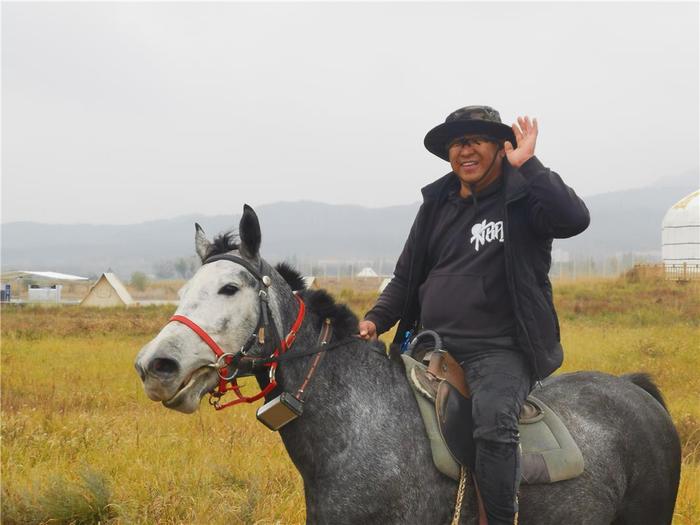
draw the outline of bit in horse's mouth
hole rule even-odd
[[[210,366],[205,366],[197,369],[187,376],[180,386],[176,393],[170,399],[163,401],[164,405],[169,408],[176,406],[189,394],[189,392],[199,384],[203,387],[197,397],[201,397],[205,392],[213,390],[216,384],[215,380],[210,387],[211,380],[219,376]]]
[[[176,395],[188,385],[192,379],[195,373],[196,372],[201,369],[196,369],[191,372],[182,382],[178,388]]]

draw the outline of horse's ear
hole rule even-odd
[[[195,223],[196,234],[195,235],[195,246],[196,252],[200,258],[202,262],[204,262],[211,250],[211,244],[206,237],[202,228],[198,223]]]
[[[240,250],[243,255],[251,259],[256,258],[258,254],[261,242],[261,233],[260,226],[257,215],[251,207],[245,204],[239,226]]]

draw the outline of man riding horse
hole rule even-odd
[[[473,436],[476,444],[474,475],[483,500],[489,525],[512,524],[517,511],[517,494],[520,475],[518,416],[522,405],[534,385],[557,369],[564,359],[549,277],[552,239],[576,236],[587,228],[590,218],[585,204],[557,174],[547,168],[534,156],[538,129],[537,120],[519,116],[512,128],[502,123],[498,112],[487,106],[470,106],[456,110],[426,135],[424,143],[428,151],[450,163],[452,171],[422,189],[423,201],[395,269],[393,278],[359,326],[360,337],[373,339],[400,321],[393,343],[400,344],[419,327],[434,330],[442,336],[447,350],[461,364],[472,393]]]

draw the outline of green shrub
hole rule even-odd
[[[3,489],[2,507],[3,523],[9,525],[30,525],[48,523],[63,525],[91,525],[104,524],[116,516],[116,508],[110,503],[111,493],[107,479],[101,474],[87,467],[81,472],[79,481],[71,481],[62,476],[56,476],[41,484],[37,483],[31,492],[14,493]]]
[[[139,291],[144,291],[148,283],[148,279],[146,275],[142,272],[136,272],[132,273],[130,283],[133,287]]]

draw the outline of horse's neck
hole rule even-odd
[[[415,402],[405,380],[402,365],[389,362],[385,356],[369,348],[370,343],[350,338],[347,344],[326,352],[313,369],[313,363],[320,354],[313,354],[282,362],[277,369],[278,390],[296,395],[303,384],[303,414],[282,428],[279,433],[290,456],[305,480],[322,478],[335,470],[348,468],[344,461],[351,455],[347,452],[357,446],[368,448],[371,440],[378,435],[387,433],[382,419],[375,417],[395,407],[398,413],[407,414],[412,408],[415,413]],[[318,347],[322,320],[313,312],[309,311],[288,355]],[[293,322],[297,311],[287,300],[284,316],[280,315],[286,330]],[[406,425],[401,419],[386,422],[396,429]],[[333,336],[331,342],[336,342],[343,333]]]
[[[291,393],[295,393],[303,381],[308,367],[314,357],[313,355],[296,359],[290,359],[279,366],[278,381],[281,389]],[[320,330],[317,326],[319,324],[318,319],[313,313],[307,311],[304,320],[292,346],[287,352],[291,355],[297,352],[310,349],[315,347],[319,344]],[[285,320],[285,327],[290,327],[295,320],[290,318]],[[287,331],[282,336],[286,335]]]
[[[405,484],[421,494],[437,501],[445,482],[433,467],[430,446],[402,365],[389,360],[379,352],[373,351],[365,340],[350,339],[347,344],[326,352],[305,387],[303,414],[280,429],[280,434],[287,452],[303,478],[309,522],[366,522],[365,517],[375,512],[380,516],[386,511],[386,500],[369,498],[362,487],[379,487],[383,490]],[[318,353],[280,363],[277,376],[280,389],[295,395],[304,382]],[[322,319],[310,312],[290,352],[306,350],[317,346]],[[337,494],[345,495],[345,505],[336,508]],[[341,514],[332,517],[334,510]],[[426,467],[430,475],[423,474]],[[289,324],[291,315],[284,321]]]
[[[323,479],[334,472],[343,471],[356,461],[350,461],[357,447],[364,449],[370,447],[369,441],[384,431],[379,427],[383,424],[374,416],[385,412],[390,405],[406,414],[407,403],[401,401],[404,393],[400,383],[405,381],[397,372],[397,368],[384,357],[367,348],[368,342],[350,341],[348,345],[330,350],[320,360],[314,373],[305,385],[303,415],[281,429],[280,434],[289,454],[305,481]],[[308,356],[285,363],[280,375],[285,390],[294,394],[307,377],[315,356]],[[290,363],[294,363],[294,370],[286,369]],[[392,422],[397,429],[400,422]],[[409,402],[416,403],[413,399],[406,397]]]
[[[309,373],[310,367],[317,354],[288,360],[279,365],[276,375],[279,393],[286,392],[296,396]],[[307,470],[309,465],[303,460],[298,463],[298,459],[307,453],[300,451],[300,447],[305,448],[303,444],[308,434],[307,416],[303,416],[297,420],[281,429],[280,434],[290,456],[302,474]],[[302,325],[292,346],[288,351],[288,355],[292,355],[296,352],[304,351],[316,347],[319,342],[320,328],[317,328],[319,321],[316,315],[312,312],[307,311]],[[295,314],[280,315],[285,331],[293,323]],[[305,385],[313,389],[318,379],[318,374],[314,374]],[[301,398],[306,404],[307,398],[304,394]]]

